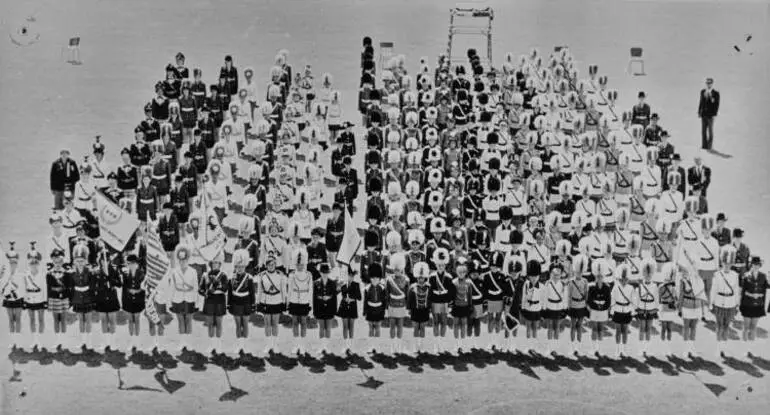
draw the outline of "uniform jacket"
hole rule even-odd
[[[706,89],[702,89],[700,93],[699,100],[698,115],[701,117],[712,117],[717,116],[719,108],[720,102],[720,93],[712,88],[710,95],[708,95]]]
[[[62,159],[58,159],[52,163],[50,174],[50,189],[53,191],[59,191],[72,190],[80,178],[79,169],[76,162],[71,159],[67,159],[65,163],[60,160]]]

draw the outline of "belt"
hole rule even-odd
[[[140,203],[145,204],[151,204],[155,202],[155,200],[153,199],[140,199]]]
[[[684,299],[690,300],[694,300],[696,299],[695,297],[687,296],[683,296]]]
[[[582,302],[585,300],[583,299],[579,299],[572,297],[571,296],[571,301],[576,302]]]
[[[539,304],[539,301],[534,301],[528,300],[528,302],[527,300],[528,304],[532,305],[537,304]]]
[[[186,206],[186,202],[177,202],[173,204],[175,205],[173,206],[179,206],[181,207]]]
[[[330,234],[335,236],[342,235],[343,235],[344,232],[329,232]]]
[[[650,303],[654,302],[654,298],[653,300],[649,300],[641,299],[641,301],[646,303]]]
[[[402,294],[403,295],[396,295],[392,294],[389,296],[393,299],[399,300],[404,298],[406,297]]]
[[[249,294],[248,292],[244,293],[239,292],[234,290],[233,295],[239,297],[244,297],[248,295]]]
[[[279,295],[281,294],[280,290],[279,292],[273,293],[266,292],[265,294],[270,296],[274,296]]]
[[[87,198],[85,198],[79,197],[81,198],[77,198],[81,201],[90,201],[91,199],[91,197]]]
[[[27,292],[30,293],[36,293],[41,292],[41,289],[37,288],[39,289],[27,289]]]
[[[168,176],[166,175],[152,175],[152,178],[157,180],[161,180],[166,178]]]
[[[616,305],[623,306],[629,306],[630,304],[630,302],[623,303],[617,302],[616,301]]]
[[[561,303],[561,300],[556,300],[548,299],[549,303],[556,304]]]
[[[720,292],[718,292],[718,295],[726,297],[730,297],[734,295],[733,294],[729,294]]]
[[[379,307],[383,304],[380,302],[367,302],[367,304],[371,307]]]
[[[86,286],[74,286],[75,290],[79,292],[86,292],[88,291],[90,287]]]
[[[180,110],[182,111],[187,112],[191,112],[194,111],[194,108],[189,108],[185,107]]]

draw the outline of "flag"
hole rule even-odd
[[[197,247],[199,255],[207,262],[209,262],[215,258],[223,254],[227,239],[225,234],[220,225],[214,230],[207,230],[207,234],[204,241],[202,241],[202,245]]]
[[[126,245],[138,227],[139,223],[138,219],[119,207],[109,199],[100,191],[96,191],[95,196],[100,234],[101,239],[112,248],[120,252],[124,250]]]
[[[357,229],[356,228],[350,215],[348,209],[344,209],[344,227],[343,238],[340,249],[336,258],[338,262],[349,265],[355,256],[361,249],[362,243],[362,239]]]
[[[159,236],[155,230],[148,230],[146,242],[146,278],[148,286],[153,290],[157,287],[159,283],[167,273],[170,267],[170,262],[162,246]]]

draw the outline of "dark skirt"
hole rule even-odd
[[[226,305],[222,302],[217,302],[205,300],[204,303],[202,313],[207,316],[222,317],[226,312]]]
[[[566,310],[554,310],[546,309],[541,312],[541,315],[543,319],[552,320],[560,320],[566,317]]]
[[[120,308],[120,304],[118,300],[116,290],[111,290],[107,292],[101,297],[97,299],[95,306],[95,311],[102,313],[110,313],[117,312]]]
[[[331,301],[326,302],[320,301],[314,301],[313,310],[314,317],[321,320],[325,320],[334,318],[336,313],[336,305]]]
[[[617,324],[621,324],[625,325],[630,323],[632,319],[632,317],[631,313],[621,313],[615,312],[612,317],[612,321]]]
[[[249,304],[231,304],[228,309],[229,313],[234,316],[246,316],[251,315],[254,311],[254,307]]]
[[[262,312],[265,314],[281,314],[285,311],[285,307],[284,304],[263,304],[262,307]]]
[[[767,314],[763,306],[746,306],[740,305],[740,311],[741,315],[745,318],[758,318],[763,317]]]
[[[520,313],[521,317],[526,320],[531,321],[537,321],[541,319],[541,312],[539,311],[531,311],[522,309]]]
[[[47,302],[31,303],[24,302],[23,306],[25,309],[32,310],[43,310],[49,307]]]
[[[728,323],[732,321],[737,313],[736,308],[732,307],[726,308],[715,306],[714,309],[714,315],[717,322],[723,321]]]
[[[61,299],[55,298],[49,298],[48,303],[48,309],[53,313],[63,313],[67,311],[70,307],[70,303],[68,298]]]
[[[636,316],[638,320],[650,321],[658,318],[658,312],[654,310],[650,310],[652,311],[639,311]]]
[[[458,318],[467,318],[471,315],[472,307],[470,306],[454,306],[456,307],[452,307],[451,314],[453,317]]]
[[[139,313],[145,310],[145,292],[143,291],[137,294],[130,294],[125,289],[122,298],[122,309],[128,313]]]
[[[78,313],[89,313],[95,309],[93,308],[95,308],[93,303],[81,303],[77,304],[72,304],[72,308],[73,312]]]
[[[379,307],[370,307],[365,317],[367,321],[372,322],[379,322],[384,320],[385,314],[385,309],[384,305]]]
[[[410,318],[413,322],[418,323],[424,323],[430,320],[430,308],[419,308],[417,309],[411,310],[410,314]]]
[[[357,302],[353,302],[349,303],[343,301],[340,304],[337,311],[337,316],[346,319],[358,319],[358,311]]]
[[[176,302],[172,304],[170,310],[172,313],[181,314],[191,314],[196,311],[195,302]]]
[[[290,303],[288,307],[288,313],[293,316],[303,317],[309,315],[311,308],[309,304]]]
[[[4,299],[2,304],[4,308],[15,309],[19,309],[24,308],[24,300],[22,299],[18,299],[14,300]]]
[[[587,318],[590,314],[586,306],[582,308],[569,308],[567,311],[567,315],[572,319],[576,319]]]

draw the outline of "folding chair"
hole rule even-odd
[[[627,73],[630,73],[635,76],[642,76],[646,75],[644,70],[643,49],[640,47],[631,47],[630,50],[630,56],[628,65],[627,69]],[[632,71],[634,63],[638,63],[640,66],[640,72]]]
[[[74,37],[69,39],[68,47],[66,47],[68,56],[68,58],[66,62],[75,65],[79,65],[83,62],[80,61],[80,51],[79,49],[80,37]],[[62,49],[62,57],[64,54],[64,46]]]

